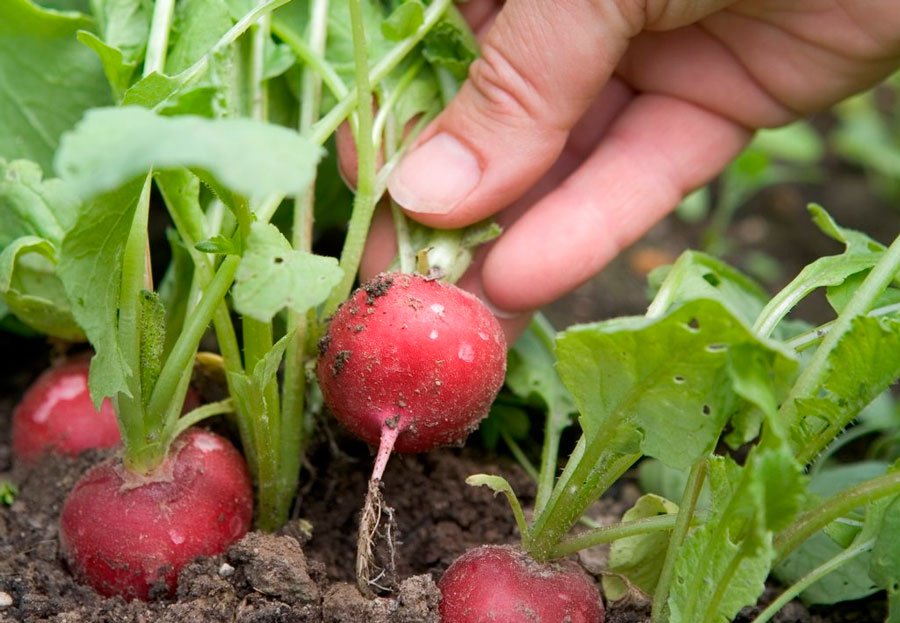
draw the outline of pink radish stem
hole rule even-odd
[[[374,597],[372,586],[377,586],[376,581],[371,578],[374,565],[373,546],[381,519],[382,513],[387,513],[389,519],[386,530],[388,545],[392,549],[392,540],[390,536],[392,509],[385,505],[381,490],[381,479],[400,431],[399,417],[386,419],[382,425],[379,446],[369,483],[364,505],[360,518],[357,547],[356,567],[358,587],[364,595]]]

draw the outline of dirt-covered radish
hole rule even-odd
[[[88,356],[76,356],[55,365],[43,373],[27,390],[13,412],[11,437],[13,453],[17,460],[31,462],[48,452],[70,456],[74,456],[88,449],[114,447],[120,443],[121,438],[114,409],[109,399],[104,400],[99,410],[95,409],[92,403],[88,386],[90,360]],[[194,409],[199,403],[199,398],[193,390],[189,389],[185,402],[185,410]]]
[[[12,449],[16,458],[23,461],[33,461],[46,452],[50,451],[60,454],[73,456],[87,449],[112,447],[120,443],[120,434],[113,406],[108,399],[104,400],[99,411],[93,407],[88,387],[89,358],[85,356],[74,357],[47,370],[30,386],[14,410],[12,418]]]
[[[104,595],[120,595],[128,599],[170,595],[174,591],[179,570],[194,557],[222,552],[246,533],[252,518],[252,487],[243,458],[227,439],[198,428],[190,428],[175,440],[165,461],[151,474],[141,476],[126,471],[117,458],[95,466],[80,479],[65,501],[60,521],[60,542],[65,557],[74,574]]]
[[[509,546],[484,546],[469,551],[455,561],[445,572],[438,585],[442,595],[440,610],[442,623],[556,623],[563,621],[570,623],[602,623],[604,619],[604,608],[595,584],[577,564],[570,561],[538,563],[520,550]]]
[[[379,483],[391,452],[423,452],[442,445],[462,442],[486,415],[505,378],[506,342],[498,321],[479,299],[455,286],[410,274],[382,274],[358,288],[333,316],[327,333],[320,342],[317,374],[327,407],[351,432],[378,449],[361,523],[357,567],[359,585],[366,592],[370,591],[368,577],[371,544],[380,510]]]

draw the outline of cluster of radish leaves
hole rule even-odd
[[[900,376],[900,238],[887,248],[861,233],[839,227],[821,207],[811,206],[812,219],[824,233],[844,245],[844,252],[816,260],[771,299],[750,278],[710,255],[688,251],[675,264],[650,274],[655,295],[646,315],[570,327],[559,334],[554,344],[546,326],[536,322],[510,353],[508,386],[521,398],[545,405],[547,418],[534,512],[529,523],[508,483],[498,476],[476,475],[468,481],[506,494],[519,523],[524,548],[539,560],[561,556],[598,544],[613,542],[604,587],[608,599],[618,599],[635,589],[653,599],[653,621],[692,622],[730,621],[740,609],[757,601],[771,572],[791,586],[757,621],[768,621],[785,602],[801,593],[811,602],[831,603],[888,589],[891,621],[900,621],[900,539],[900,470],[885,460],[838,468],[826,462],[838,447],[863,433],[896,428],[896,414],[863,415],[859,429],[846,428]],[[666,483],[640,498],[619,524],[572,531],[590,505],[643,456],[644,482]],[[816,328],[786,318],[798,301],[823,288],[837,317]],[[576,410],[581,434],[561,473],[556,466],[561,433]],[[559,378],[548,375],[555,355]]]
[[[11,0],[0,3],[0,76],[6,76],[0,106],[0,316],[5,327],[75,340],[86,338],[94,348],[89,384],[96,404],[111,396],[122,428],[125,466],[140,473],[161,463],[173,439],[190,425],[215,414],[232,414],[257,488],[257,525],[271,530],[286,520],[299,475],[303,445],[319,405],[308,382],[323,321],[347,297],[356,276],[368,226],[388,174],[416,133],[454,94],[476,52],[472,36],[448,0],[419,1],[235,0],[76,0]],[[223,371],[231,397],[180,416],[199,343],[211,323],[222,355],[205,359]],[[356,195],[342,189],[329,140],[346,119],[359,144],[359,177]],[[435,261],[451,274],[471,258],[470,247],[497,232],[485,227],[438,236]],[[148,257],[150,212],[163,204],[174,227],[169,233],[172,260],[163,275],[152,275]],[[340,260],[312,253],[315,219],[333,223],[344,217],[351,219]],[[396,210],[402,266],[407,269],[430,232],[407,223]],[[386,164],[378,166],[378,150],[386,154]]]

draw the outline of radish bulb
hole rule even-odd
[[[382,274],[357,289],[332,317],[327,334],[320,340],[317,373],[326,406],[351,433],[378,449],[361,520],[357,557],[357,581],[363,593],[372,594],[370,575],[372,560],[372,543],[383,506],[379,485],[391,452],[424,452],[441,445],[461,443],[486,415],[503,382],[506,362],[506,340],[497,319],[478,298],[456,286],[410,274]]]

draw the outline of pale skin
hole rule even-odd
[[[511,340],[526,326],[531,311],[560,297],[588,280],[674,207],[685,194],[709,181],[738,154],[757,128],[778,127],[874,85],[900,66],[900,3],[896,0],[545,0],[472,0],[459,6],[479,36],[482,54],[456,98],[423,133],[389,182],[391,194],[413,219],[434,227],[461,227],[495,215],[506,231],[482,252],[459,284],[483,296],[495,310]],[[384,268],[394,253],[390,217],[384,210],[376,215],[363,268],[364,277]]]

